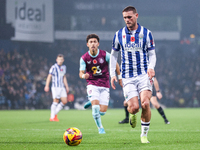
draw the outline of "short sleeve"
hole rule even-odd
[[[50,74],[54,75],[54,70],[55,70],[53,66],[52,66],[49,71],[49,75]]]
[[[80,66],[79,70],[86,70],[86,64],[84,60],[83,60],[81,56],[80,61]]]
[[[112,49],[115,51],[119,51],[120,50],[120,46],[118,36],[118,32],[116,32],[116,34],[114,36],[112,44]]]

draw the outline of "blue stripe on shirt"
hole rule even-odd
[[[140,54],[139,51],[135,51],[136,56],[136,60],[137,72],[138,75],[142,74],[141,69],[140,60],[141,62],[140,58]],[[139,36],[137,31],[135,34],[135,43],[138,44],[139,44]]]
[[[133,65],[132,56],[132,52],[128,52],[128,56],[129,64],[129,77],[133,77]]]
[[[120,49],[120,45],[118,44],[116,49],[115,45],[116,35],[115,33],[112,44],[112,49],[116,51],[119,51]]]
[[[116,49],[115,46],[116,35],[115,33],[112,43],[112,47],[115,49]]]
[[[59,77],[57,67],[56,67],[55,71],[56,71],[57,83],[57,87],[59,87]]]
[[[143,39],[143,53],[144,57],[143,55],[144,59],[143,62],[144,60],[144,66],[146,74],[147,72],[147,68],[148,70],[147,63],[147,54],[146,56],[147,51],[145,51],[146,40],[147,36],[147,30],[148,29],[144,28],[143,33],[144,34]]]
[[[132,52],[128,52],[129,68],[129,77],[133,77],[133,65],[132,56]],[[126,34],[126,43],[128,44],[129,43],[131,39],[131,35],[130,34]]]
[[[154,43],[153,38],[151,32],[149,32],[150,44],[151,42],[151,47],[153,47],[153,41]]]
[[[48,72],[53,76],[56,74],[54,72],[55,68],[53,68],[51,72]],[[52,80],[52,86],[55,86],[54,80]]]

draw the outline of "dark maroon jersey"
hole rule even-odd
[[[93,85],[102,87],[106,87],[108,88],[110,87],[109,80],[109,69],[108,71],[109,64],[106,60],[106,51],[102,50],[99,49],[99,54],[95,57],[91,57],[89,53],[89,51],[85,53],[82,57],[82,58],[86,64],[86,73],[88,73],[90,75],[88,79],[85,81],[87,81],[87,85]]]

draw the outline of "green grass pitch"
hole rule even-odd
[[[97,128],[93,119],[91,109],[85,110],[63,110],[59,112],[58,117],[61,121],[57,122],[49,122],[50,110],[22,110],[0,111],[0,149],[3,150],[60,150],[64,149],[93,150],[131,150],[135,149],[148,150],[148,149],[155,150],[183,150],[200,149],[200,109],[198,108],[193,109],[189,108],[185,108],[181,109],[165,109],[165,113],[171,123],[170,125],[164,124],[164,121],[155,109],[152,109],[152,115],[150,129],[148,135],[149,144],[140,144],[140,137],[141,130],[140,119],[141,109],[138,115],[136,128],[131,128],[129,124],[118,124],[118,121],[123,120],[125,115],[123,109],[108,109],[106,115],[102,117],[102,122],[106,132],[107,133],[99,136]],[[64,131],[70,127],[76,127],[80,129],[83,135],[83,139],[80,145],[76,146],[69,146],[64,143],[63,136]]]

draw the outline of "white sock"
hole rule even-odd
[[[143,122],[141,119],[141,138],[143,136],[147,136],[149,129],[150,121],[148,122]]]
[[[57,106],[56,109],[55,115],[58,114],[59,111],[63,109],[64,105],[61,101]]]
[[[58,104],[59,103],[53,102],[51,106],[51,118],[52,120],[55,116],[56,110],[56,108]]]

